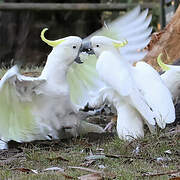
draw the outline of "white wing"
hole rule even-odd
[[[151,66],[144,62],[138,62],[135,67],[131,68],[133,69],[133,77],[135,80],[137,84],[139,89],[148,103],[156,114],[156,121],[158,125],[162,128],[165,128],[166,123],[170,123],[174,122],[175,118],[175,111],[173,103],[171,94],[161,79],[159,75]]]
[[[17,66],[15,66],[8,70],[2,78],[0,82],[0,139],[7,141],[10,140],[14,140],[19,142],[26,141],[31,141],[37,139],[46,139],[41,133],[39,128],[31,111],[33,106],[32,101],[33,95],[36,94],[36,90],[39,85],[45,82],[43,79],[26,77],[19,74]]]
[[[140,10],[140,6],[138,6],[124,16],[120,17],[108,24],[108,29],[103,28],[93,33],[84,40],[89,40],[92,36],[97,35],[101,35],[109,37],[118,40],[122,40],[127,39],[128,43],[125,47],[121,48],[120,47],[120,51],[123,56],[125,61],[126,60],[131,63],[140,60],[146,55],[146,51],[139,51],[142,49],[149,43],[149,36],[151,33],[152,28],[148,28],[151,20],[151,16],[147,17],[148,11],[147,9],[141,13]],[[97,60],[95,56],[84,57],[84,64],[80,65],[73,64],[70,71],[68,73],[68,79],[70,86],[71,94],[71,98],[74,103],[83,106],[89,101],[90,97],[87,92],[93,91],[97,92],[106,85],[102,83],[96,71],[96,64]]]
[[[150,39],[150,35],[152,31],[152,29],[149,25],[153,16],[147,16],[148,14],[148,9],[147,9],[142,12],[140,10],[140,6],[138,6],[122,17],[120,17],[108,24],[108,29],[103,28],[97,31],[86,38],[87,40],[93,36],[96,35],[101,35],[109,37],[118,40],[125,40],[125,38],[128,42],[129,43],[125,46],[120,48],[120,52],[126,60],[132,63],[132,62],[141,60],[146,54],[148,52],[144,51],[140,51],[143,49],[149,44]]]
[[[90,100],[91,98],[91,94],[97,94],[100,89],[104,87],[105,87],[105,83],[103,83],[98,74],[96,70],[96,64],[97,60],[95,56],[93,56],[81,55],[81,59],[84,59],[84,63],[79,65],[79,64],[74,63],[69,69],[68,71],[67,78],[70,88],[70,94],[72,102],[77,105],[81,107],[85,106]]]
[[[136,87],[136,85],[133,80],[129,67],[123,61],[119,61],[119,57],[118,59],[113,53],[106,51],[99,56],[99,58],[97,64],[97,70],[101,78],[111,87],[118,92],[121,97],[139,112],[144,118],[146,120],[152,125],[155,125],[154,117],[154,113],[151,111],[151,107],[147,102],[146,100],[139,91]],[[111,59],[111,61],[108,60]],[[110,74],[109,76],[107,75]]]
[[[174,102],[175,104],[179,101],[180,93],[180,66],[172,65],[168,65],[166,66],[170,68],[170,69],[162,74],[161,77],[163,81],[170,91],[173,97]]]

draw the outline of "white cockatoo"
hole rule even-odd
[[[121,47],[121,54],[124,55],[125,60],[131,64],[135,61],[141,60],[146,54],[146,51],[135,51],[142,49],[147,46],[150,40],[149,36],[151,33],[152,29],[149,25],[151,21],[152,16],[150,14],[148,17],[148,11],[147,9],[142,12],[140,6],[138,6],[123,16],[116,19],[110,23],[107,24],[105,29],[104,27],[97,31],[93,33],[83,40],[83,43],[85,43],[92,37],[96,35],[101,35],[109,37],[118,40],[128,40],[128,46]],[[79,65],[80,64],[73,63],[68,72],[68,81],[70,85],[71,98],[73,102],[83,108],[91,98],[91,94],[95,94],[101,89],[106,86],[99,76],[96,70],[96,65],[97,59],[95,55],[88,56],[85,54],[81,54],[81,59],[83,59],[84,63]]]
[[[180,66],[174,65],[168,65],[164,63],[163,62],[161,59],[162,54],[160,54],[157,59],[157,61],[159,65],[164,72],[165,73],[161,74],[161,77],[165,84],[167,86],[171,93],[173,98],[174,104],[177,104],[179,102],[180,94]]]
[[[132,138],[143,137],[144,135],[143,124],[144,120],[150,128],[157,123],[160,128],[165,128],[166,124],[174,122],[175,118],[175,111],[173,103],[171,94],[168,89],[164,84],[160,76],[151,66],[144,62],[138,62],[133,65],[131,64],[124,58],[125,54],[121,54],[121,49],[126,45],[128,50],[128,45],[126,41],[122,42],[115,40],[102,36],[95,36],[90,39],[90,44],[85,44],[84,47],[87,50],[92,49],[98,58],[96,65],[96,69],[101,79],[106,83],[107,87],[105,87],[99,91],[99,95],[94,102],[90,100],[90,105],[94,106],[101,103],[106,100],[114,105],[117,111],[118,116],[117,121],[117,131],[120,138],[128,140]],[[136,51],[130,46],[130,48],[134,54]]]
[[[102,128],[98,126],[79,120],[82,119],[81,114],[77,112],[77,107],[72,102],[70,98],[69,84],[67,80],[67,76],[68,70],[72,63],[75,61],[80,63],[79,52],[82,42],[81,38],[75,36],[71,36],[53,41],[48,40],[43,36],[47,28],[41,32],[41,37],[44,42],[53,47],[53,48],[47,59],[46,64],[40,76],[36,78],[24,76],[20,74],[17,66],[12,67],[11,69],[7,71],[0,81],[0,130],[1,148],[5,148],[8,141],[13,140],[19,142],[25,142],[37,140],[60,138],[64,138],[69,135],[71,136],[75,136],[89,132],[103,132]],[[69,75],[69,80],[72,80]]]

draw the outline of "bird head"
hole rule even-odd
[[[93,36],[90,40],[90,41],[83,42],[82,47],[82,51],[84,51],[88,53],[89,54],[93,54],[93,53],[97,56],[98,56],[104,51],[119,51],[119,47],[120,48],[126,45],[127,43],[127,41],[123,41],[123,42],[115,40],[112,39],[104,36]]]
[[[74,61],[78,63],[82,63],[79,56],[80,51],[82,42],[82,39],[79,37],[75,36],[71,36],[56,40],[50,40],[46,39],[44,35],[45,33],[48,29],[46,28],[42,30],[41,35],[41,39],[50,46],[54,48],[53,49],[51,53],[52,55],[60,60],[63,58],[61,57],[66,57],[66,63],[68,64],[72,64],[73,62]]]

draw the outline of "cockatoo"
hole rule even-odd
[[[149,25],[151,21],[152,15],[147,16],[148,14],[148,10],[141,11],[140,6],[138,6],[123,16],[116,19],[110,23],[107,24],[108,30],[107,28],[103,28],[93,33],[84,39],[83,38],[83,43],[84,43],[94,36],[101,35],[112,38],[118,40],[122,40],[126,39],[128,42],[128,46],[121,47],[121,54],[124,55],[125,60],[132,64],[136,61],[140,60],[146,55],[147,51],[139,51],[147,46],[150,40],[149,36],[151,33],[152,29]],[[96,94],[101,89],[107,85],[101,80],[96,70],[97,57],[93,55],[89,56],[81,53],[81,57],[84,63],[80,65],[75,63],[72,64],[68,72],[68,81],[70,86],[71,98],[74,104],[81,106],[79,107],[84,107],[91,98],[91,94]]]
[[[160,128],[165,128],[166,124],[174,122],[175,118],[175,111],[173,103],[171,94],[167,87],[165,86],[158,73],[151,66],[144,62],[138,62],[132,65],[124,58],[124,54],[121,56],[121,48],[127,45],[127,50],[128,48],[127,42],[122,42],[115,40],[102,36],[95,36],[90,39],[89,45],[85,44],[84,46],[86,50],[92,49],[98,58],[96,65],[96,69],[101,79],[106,83],[107,87],[106,87],[99,91],[99,97],[95,101],[90,103],[93,107],[96,104],[102,103],[106,99],[116,107],[118,116],[117,121],[117,128],[118,136],[123,139],[129,140],[133,138],[142,137],[144,136],[143,123],[145,120],[149,127],[153,126],[157,123]]]
[[[165,73],[161,74],[161,77],[163,81],[170,91],[172,95],[174,103],[175,104],[177,104],[179,100],[180,94],[180,66],[172,65],[170,65],[164,64],[162,60],[161,59],[162,54],[160,54],[157,59],[157,61],[159,65],[164,72]]]
[[[41,37],[44,42],[53,47],[53,48],[47,59],[46,64],[40,76],[36,78],[24,76],[20,74],[17,66],[13,67],[5,73],[0,82],[0,130],[1,148],[5,148],[8,141],[13,140],[19,142],[26,142],[36,140],[63,138],[67,136],[75,136],[87,133],[88,132],[103,132],[103,128],[80,120],[82,119],[81,114],[77,112],[77,108],[73,103],[70,98],[69,83],[68,85],[67,77],[68,69],[74,61],[81,63],[79,56],[79,52],[82,42],[81,38],[75,36],[71,36],[53,41],[47,40],[44,36],[45,31],[47,31],[47,28],[41,32]]]

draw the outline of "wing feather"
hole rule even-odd
[[[135,80],[138,85],[139,90],[141,91],[144,97],[153,110],[156,114],[156,121],[158,125],[162,128],[165,128],[166,124],[166,123],[170,123],[174,122],[175,118],[175,111],[173,103],[171,94],[167,87],[164,84],[159,75],[151,66],[144,62],[138,62],[135,67],[133,67],[134,70],[133,75],[135,76],[133,76]]]
[[[152,28],[148,28],[151,21],[152,16],[148,16],[148,9],[140,13],[140,6],[138,6],[123,16],[116,19],[108,24],[108,29],[102,28],[88,36],[85,40],[89,40],[93,36],[101,35],[109,37],[118,40],[122,40],[127,39],[128,43],[124,48],[120,48],[120,52],[125,60],[131,63],[141,60],[146,54],[145,50],[144,52],[139,50],[144,49],[149,42],[150,41],[149,36],[151,34]],[[78,102],[79,105],[82,106],[86,104],[85,101],[89,99],[90,97],[87,92],[87,86],[89,91],[94,91],[98,92],[102,88],[106,86],[101,80],[99,76],[96,71],[96,66],[97,58],[90,56],[85,58],[84,63],[86,65],[80,65],[79,70],[74,64],[72,67],[73,70],[78,72],[76,74],[82,82],[82,85],[79,80],[78,80],[73,77],[73,73],[68,73],[68,80],[71,88],[71,99],[76,99],[76,103]],[[77,89],[72,86],[75,86],[71,84],[71,78],[74,79],[74,83],[79,84]],[[78,93],[74,93],[73,91],[79,91],[78,88],[82,88],[83,90],[82,96]],[[74,95],[77,98],[73,98]],[[90,83],[92,85],[87,85]]]
[[[152,125],[156,125],[154,120],[155,114],[151,111],[151,107],[146,100],[141,94],[138,90],[135,83],[134,82],[132,77],[130,71],[123,61],[119,61],[119,58],[118,58],[112,53],[108,51],[104,51],[99,57],[97,64],[97,70],[101,78],[111,87],[118,92],[119,95],[125,99],[123,100],[127,102],[136,109],[144,118],[147,121]],[[110,66],[112,70],[113,68],[112,72],[109,68]],[[106,75],[110,73],[111,74],[110,76]],[[108,60],[111,59],[111,61]]]
[[[14,140],[19,142],[26,141],[31,141],[37,139],[45,139],[40,132],[40,130],[34,116],[33,115],[31,111],[32,109],[32,96],[29,95],[31,88],[31,94],[33,89],[39,84],[43,83],[45,81],[39,79],[35,80],[34,78],[27,78],[19,74],[17,66],[15,66],[5,73],[0,82],[0,125],[1,123],[0,130],[0,137],[1,139],[6,141],[10,140]],[[29,81],[29,85],[28,87],[28,83]]]

